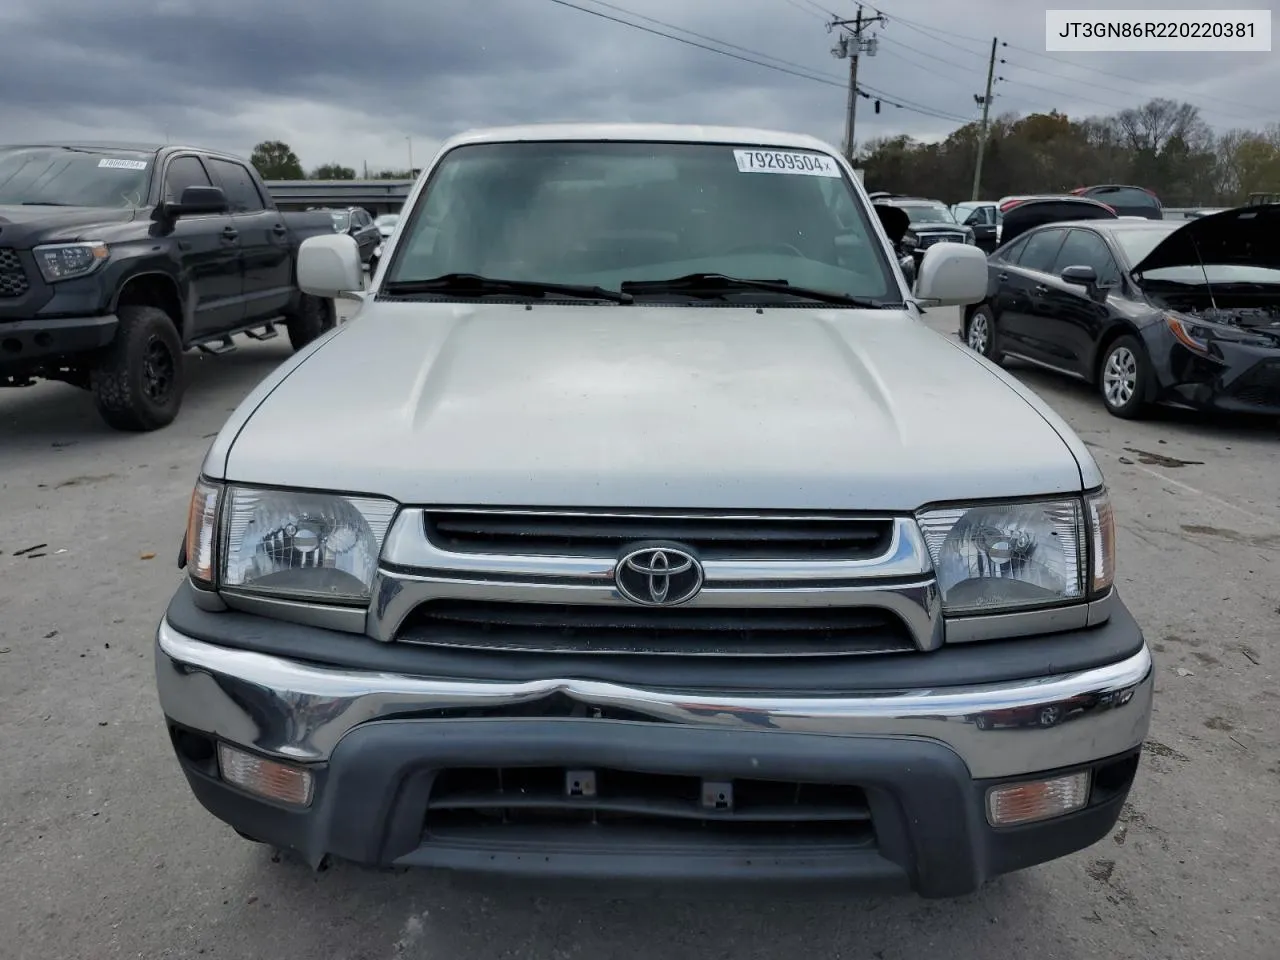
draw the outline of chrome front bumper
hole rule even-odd
[[[428,679],[414,676],[336,669],[207,643],[178,632],[164,619],[157,630],[156,673],[162,709],[172,722],[259,752],[301,762],[324,762],[347,732],[368,721],[528,704],[558,693],[590,707],[629,711],[661,722],[722,729],[767,730],[846,737],[925,739],[946,745],[962,759],[975,779],[1007,777],[1087,763],[1123,753],[1143,743],[1152,711],[1153,663],[1147,647],[1117,663],[1078,672],[1007,683],[828,697],[732,696],[637,688],[607,682],[562,678],[512,683]]]

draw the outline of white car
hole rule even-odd
[[[1133,782],[1152,707],[1152,656],[1114,587],[1114,525],[1102,475],[1087,447],[1030,389],[921,322],[921,306],[975,304],[988,292],[988,260],[976,246],[940,242],[924,253],[913,293],[851,166],[831,146],[806,136],[746,129],[632,125],[556,125],[469,133],[446,142],[412,193],[367,294],[350,237],[313,237],[301,249],[298,282],[311,295],[361,300],[357,322],[338,327],[266,377],[213,440],[194,491],[183,560],[188,574],[157,628],[157,688],[178,761],[200,803],[243,835],[303,856],[551,879],[795,883],[960,896],[990,877],[1080,850],[1110,833]]]

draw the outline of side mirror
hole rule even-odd
[[[1098,278],[1095,270],[1091,265],[1067,266],[1061,273],[1061,278],[1065,283],[1087,287],[1097,287]]]
[[[298,286],[305,293],[325,299],[345,298],[359,299],[364,287],[364,277],[358,246],[350,234],[330,234],[310,237],[304,240],[299,249],[297,265]]]
[[[958,306],[978,303],[986,298],[988,286],[988,265],[986,255],[976,246],[954,243],[941,243],[928,248],[918,269],[915,287],[916,298],[933,306]]]
[[[162,203],[159,213],[165,218],[171,219],[183,216],[210,215],[228,213],[229,205],[224,192],[221,188],[210,186],[188,186],[183,190],[179,200],[175,202],[170,201]]]

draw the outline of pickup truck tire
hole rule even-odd
[[[114,339],[90,371],[90,385],[99,413],[109,426],[121,431],[152,431],[168,425],[175,419],[181,406],[184,387],[182,343],[172,319],[157,307],[126,304],[117,310],[118,326]]]
[[[336,309],[331,301],[303,293],[295,312],[286,316],[286,326],[291,346],[296,352],[335,326],[336,322]]]

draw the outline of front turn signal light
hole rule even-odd
[[[217,521],[222,489],[220,485],[201,479],[194,488],[190,503],[185,548],[188,574],[192,581],[206,588],[211,588],[214,584],[216,564],[215,554]]]
[[[1107,491],[1104,489],[1089,495],[1086,499],[1091,545],[1090,568],[1090,594],[1096,597],[1105,593],[1114,586],[1116,561],[1116,537],[1114,513]]]

